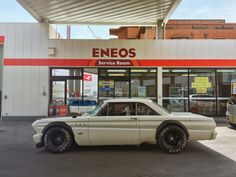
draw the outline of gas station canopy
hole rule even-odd
[[[178,5],[182,0],[16,0],[39,22],[44,22],[60,24],[106,24],[129,25],[156,25],[158,20],[162,20],[165,22],[167,22],[170,16],[174,11]]]

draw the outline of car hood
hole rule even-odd
[[[70,117],[72,116],[68,117],[64,117],[52,118],[45,118],[37,120],[32,124],[33,126],[36,125],[43,124],[41,125],[45,124],[43,125],[53,122],[70,122],[81,121],[79,120],[83,121],[90,116],[87,115],[85,116],[77,116],[76,118]]]

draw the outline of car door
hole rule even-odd
[[[147,143],[156,143],[156,141],[155,137],[157,128],[166,118],[167,117],[163,116],[155,110],[147,105],[143,103],[138,103],[136,104],[137,114],[137,118],[139,119],[140,123],[140,143],[146,142]]]
[[[97,115],[89,119],[89,136],[90,144],[93,145],[119,145],[138,144],[139,142],[139,122],[136,116],[135,111],[135,104],[133,103],[123,102],[125,103],[107,103],[101,110]]]

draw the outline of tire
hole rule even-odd
[[[71,147],[73,143],[73,139],[70,132],[65,128],[61,127],[53,127],[51,128],[45,132],[44,137],[44,144],[47,149],[52,152],[57,153],[61,153],[69,150]]]
[[[236,124],[230,123],[229,121],[230,126],[234,129],[236,129]]]
[[[158,146],[163,150],[169,153],[173,154],[181,152],[186,146],[187,142],[187,136],[185,132],[181,127],[174,125],[168,125],[170,126],[165,126],[161,131],[158,137]]]

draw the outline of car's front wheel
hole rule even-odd
[[[185,132],[181,127],[174,125],[168,125],[170,126],[165,126],[161,131],[158,137],[158,144],[160,148],[168,152],[169,153],[177,153],[181,151],[186,147],[187,141],[187,136]]]
[[[62,127],[53,127],[51,128],[45,132],[44,137],[44,144],[47,149],[52,152],[57,153],[61,153],[66,151],[70,149],[73,143],[73,139],[69,131],[66,129]]]
[[[236,124],[230,123],[229,121],[230,126],[234,129],[236,129]]]

